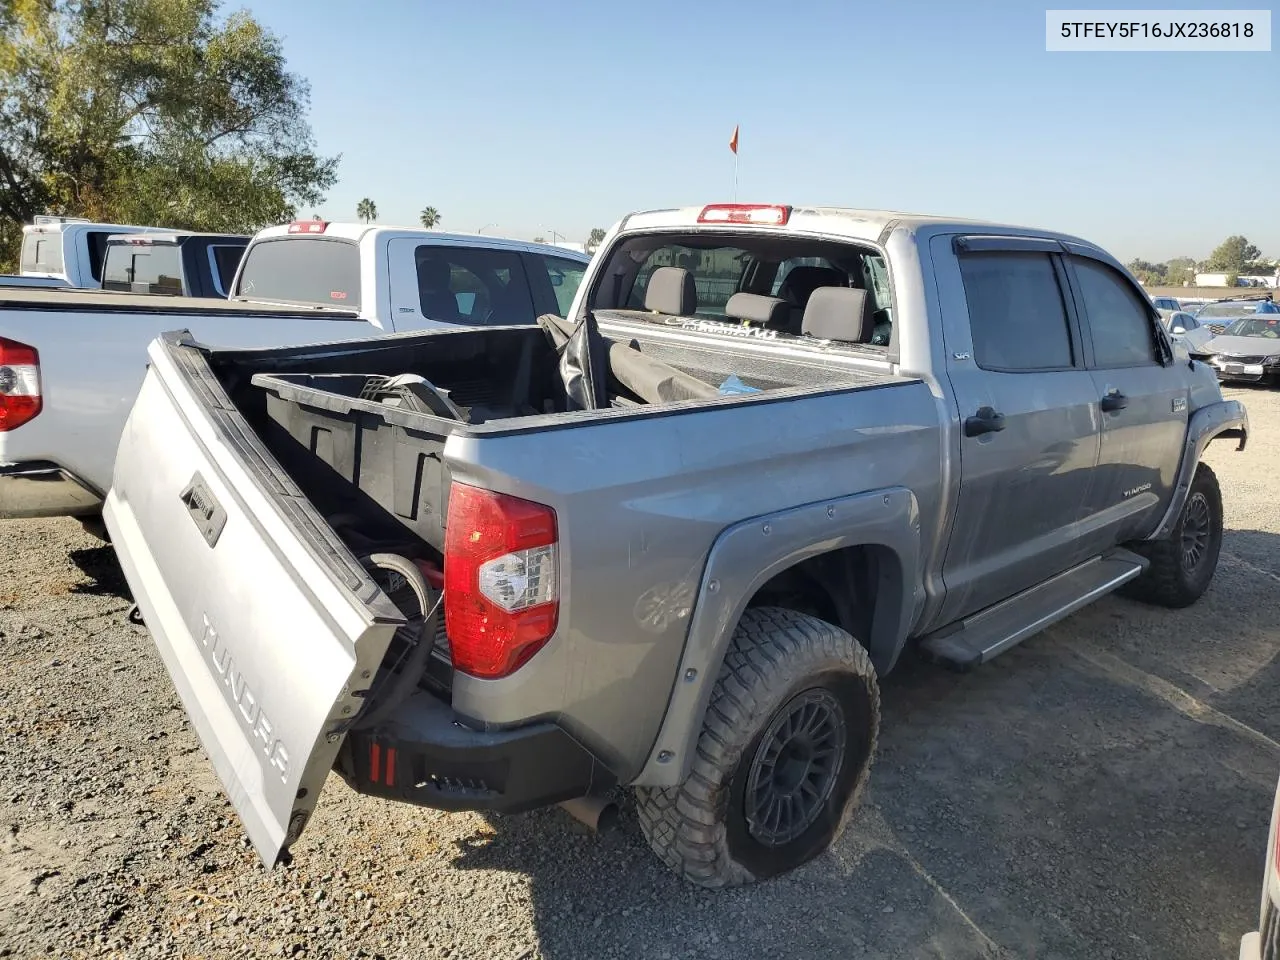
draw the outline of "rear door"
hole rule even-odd
[[[124,431],[104,516],[128,583],[199,738],[262,860],[270,866],[297,837],[312,811],[340,745],[344,721],[358,711],[364,690],[401,618],[251,433],[195,349],[157,341],[150,350],[150,368]]]
[[[1138,287],[1121,272],[1081,247],[1067,257],[1069,274],[1087,335],[1086,345],[1101,426],[1099,462],[1091,510],[1103,519],[1112,542],[1120,543],[1146,533],[1172,495],[1176,472],[1183,452],[1188,414],[1188,382],[1163,340],[1160,319]]]
[[[1084,361],[1080,329],[1072,307],[1058,245],[1034,238],[955,238],[944,236],[931,240],[933,260],[943,306],[948,372],[958,405],[960,486],[943,573],[947,594],[939,622],[951,622],[1022,591],[1087,558],[1094,545],[1089,535],[1089,483],[1098,456],[1097,393]]]

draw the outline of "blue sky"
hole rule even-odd
[[[339,180],[318,212],[331,219],[352,219],[360,197],[371,196],[384,223],[413,223],[427,203],[441,210],[444,228],[531,237],[553,231],[577,241],[633,210],[731,199],[734,165],[727,143],[735,124],[741,124],[739,200],[892,208],[1003,220],[1083,234],[1122,257],[1206,256],[1227,234],[1244,233],[1269,256],[1280,258],[1280,52],[1242,53],[1047,53],[1044,3],[956,4],[662,0],[616,4],[574,0],[441,2],[437,0],[247,0],[247,7],[283,39],[290,68],[310,79],[312,123],[321,151],[342,154]]]

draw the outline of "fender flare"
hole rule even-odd
[[[874,546],[888,551],[896,560],[899,589],[886,593],[896,600],[878,604],[870,638],[862,638],[880,675],[888,671],[899,655],[925,597],[918,572],[921,552],[919,506],[912,491],[897,486],[813,503],[743,521],[722,531],[709,551],[684,647],[661,726],[645,764],[631,785],[676,786],[688,776],[705,715],[720,668],[741,615],[755,592],[778,573],[810,557],[853,546]]]
[[[1157,541],[1170,535],[1182,510],[1204,450],[1211,441],[1219,437],[1236,437],[1239,441],[1237,450],[1243,450],[1246,446],[1249,428],[1247,409],[1239,400],[1220,400],[1197,409],[1189,418],[1184,448],[1175,481],[1173,494],[1159,525],[1144,539]]]

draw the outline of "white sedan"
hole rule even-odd
[[[1199,325],[1196,319],[1189,313],[1178,311],[1171,314],[1165,321],[1166,327],[1174,339],[1183,342],[1190,353],[1203,353],[1205,344],[1215,336],[1207,327]]]

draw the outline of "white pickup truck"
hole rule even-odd
[[[94,534],[102,535],[100,513],[124,423],[144,378],[148,344],[164,331],[187,328],[201,341],[229,347],[266,347],[358,339],[385,332],[417,331],[443,323],[469,325],[533,324],[541,314],[565,315],[585,271],[587,256],[550,246],[483,236],[446,234],[426,230],[304,221],[259,232],[245,250],[228,301],[132,295],[107,291],[0,289],[0,518],[77,515]]]
[[[146,232],[157,229],[143,226],[97,223],[85,219],[48,216],[37,216],[32,224],[24,226],[20,258],[20,274],[0,276],[0,287],[52,287],[97,288],[101,286],[102,270],[108,236]]]

